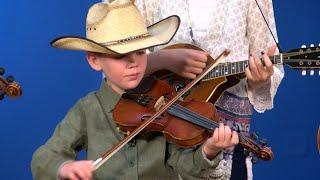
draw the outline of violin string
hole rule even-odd
[[[194,119],[198,122],[205,125],[203,127],[207,128],[212,130],[218,127],[219,127],[219,123],[212,121],[209,119],[190,110],[176,103],[171,107],[176,108],[174,109],[179,110],[184,113],[190,116],[192,120],[193,119]],[[248,138],[239,133],[238,133],[240,140],[242,140],[246,142],[248,142]],[[194,123],[197,124],[199,123]],[[234,130],[233,128],[232,130]]]

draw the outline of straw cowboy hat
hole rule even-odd
[[[173,37],[178,29],[180,22],[180,18],[177,16],[171,16],[148,27],[146,27],[145,22],[139,10],[134,4],[134,0],[115,0],[108,4],[102,3],[97,3],[90,7],[87,15],[86,26],[86,38],[77,36],[64,36],[56,39],[51,42],[52,47],[73,50],[77,50],[102,53],[113,55],[119,55],[168,43]]]

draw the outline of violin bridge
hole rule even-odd
[[[166,104],[164,96],[161,96],[156,102],[154,106],[155,110],[158,111]]]

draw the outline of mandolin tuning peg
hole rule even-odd
[[[267,139],[262,139],[261,141],[260,139],[260,143],[262,146],[266,146],[268,143]]]
[[[14,77],[11,75],[6,78],[9,83],[13,82],[14,81]]]
[[[4,93],[1,93],[0,96],[0,100],[3,100],[4,98]]]
[[[257,132],[253,132],[251,135],[251,136],[253,140],[257,140],[259,137]]]
[[[4,75],[5,71],[5,69],[1,67],[0,68],[0,76]]]
[[[306,70],[304,68],[301,73],[302,76],[306,76]]]
[[[311,49],[312,48],[316,46],[314,44],[310,44]]]
[[[306,45],[302,45],[301,48],[306,48]]]
[[[314,69],[311,69],[310,72],[310,76],[313,76],[314,74]]]

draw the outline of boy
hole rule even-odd
[[[98,169],[94,171],[93,161],[123,138],[122,134],[118,132],[112,116],[112,111],[124,91],[137,87],[144,75],[147,62],[145,49],[159,45],[168,43],[177,31],[180,22],[178,16],[172,16],[146,28],[140,13],[131,0],[116,0],[109,4],[97,3],[90,8],[87,17],[87,38],[69,36],[56,39],[52,43],[53,47],[66,49],[87,51],[87,61],[94,70],[101,71],[105,74],[106,80],[102,82],[100,90],[94,92],[79,100],[74,107],[70,110],[65,118],[57,127],[53,135],[46,144],[41,147],[34,153],[32,161],[32,171],[35,179],[54,179],[58,177],[62,179],[116,179],[176,179],[180,177],[184,179],[198,179],[211,169],[217,166],[221,158],[220,150],[231,147],[239,142],[237,132],[231,132],[230,128],[221,124],[214,132],[213,136],[206,141],[203,145],[192,149],[182,149],[168,142],[161,135],[148,140],[138,138],[120,151]],[[73,161],[80,150],[86,150],[88,160]]]

